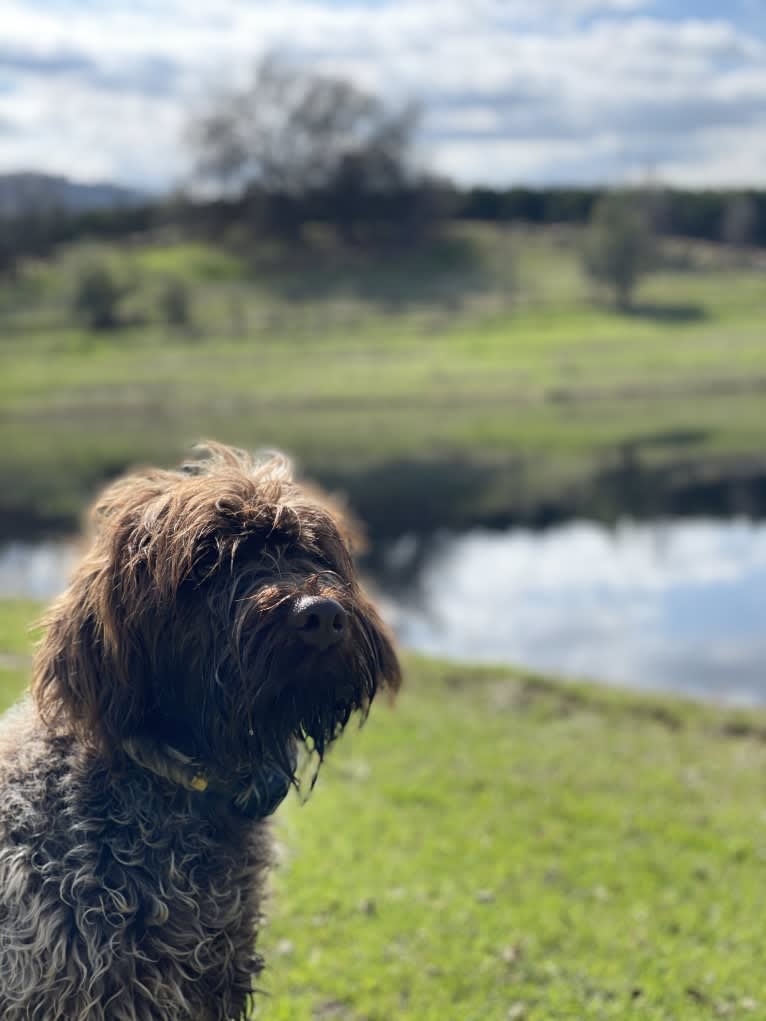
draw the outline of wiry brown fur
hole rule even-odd
[[[31,697],[5,717],[0,728],[0,1016],[5,1021],[222,1021],[244,1018],[260,963],[254,947],[269,847],[267,823],[242,807],[255,804],[264,776],[295,782],[296,748],[306,742],[320,758],[356,709],[365,714],[379,686],[399,687],[399,664],[384,628],[357,581],[341,516],[320,494],[292,482],[288,462],[278,456],[260,462],[229,448],[210,444],[208,455],[176,472],[152,470],[126,477],[108,488],[93,509],[93,542],[65,594],[51,607],[35,666]],[[348,622],[343,640],[331,649],[310,650],[288,626],[297,598],[326,595],[340,603]],[[196,791],[161,768],[169,747],[212,778],[208,790]]]

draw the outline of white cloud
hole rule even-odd
[[[183,124],[183,112],[175,101],[155,98],[149,104],[145,97],[130,93],[99,92],[76,83],[57,83],[55,90],[26,86],[11,97],[0,95],[0,120],[5,126],[0,132],[0,166],[10,169],[31,168],[70,175],[86,180],[110,180],[132,183],[149,188],[161,188],[183,176],[186,166],[178,144]]]
[[[667,162],[664,168],[664,178],[671,182],[677,182],[693,187],[711,187],[725,185],[737,187],[748,187],[755,183],[764,186],[764,169],[766,165],[766,129],[763,124],[756,123],[751,125],[737,126],[730,129],[724,126],[713,130],[700,132],[697,141],[697,151]]]
[[[399,0],[381,5],[337,5],[319,0],[284,0],[269,5],[241,0],[168,0],[164,5],[113,3],[96,15],[73,3],[54,7],[0,0],[0,168],[26,165],[124,180],[171,181],[184,171],[186,159],[178,144],[184,120],[214,86],[243,78],[257,56],[276,48],[298,60],[348,75],[389,98],[420,97],[425,109],[423,148],[439,169],[467,181],[591,181],[629,178],[651,167],[656,176],[680,183],[755,183],[763,181],[760,135],[766,134],[766,47],[763,40],[723,18],[663,21],[661,5],[639,0],[542,0],[533,6],[525,0]]]

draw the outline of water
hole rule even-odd
[[[22,597],[40,600],[48,600],[65,588],[68,577],[76,562],[77,553],[74,542],[53,540],[34,543],[13,542],[0,546],[0,598],[13,598]]]
[[[513,530],[502,534],[479,531],[457,536],[442,535],[423,547],[404,539],[388,555],[391,576],[411,576],[403,587],[395,585],[394,622],[402,643],[414,649],[453,658],[514,663],[571,677],[589,678],[632,687],[670,690],[741,704],[766,702],[766,525],[737,520],[728,522],[694,521],[621,525],[613,529],[582,521],[540,532]]]
[[[766,702],[766,525],[735,521],[678,521],[643,524],[624,523],[614,529],[579,521],[540,532],[521,530],[437,535],[425,542],[405,537],[387,549],[378,583],[385,596],[387,611],[401,642],[412,649],[458,659],[506,662],[572,677],[588,678],[638,688],[672,690],[740,704]],[[0,549],[0,595],[48,598],[61,589],[76,557],[70,544],[49,542],[33,545],[14,544]]]

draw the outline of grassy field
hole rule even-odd
[[[764,910],[766,718],[756,714],[735,714],[669,699],[643,698],[595,688],[565,685],[505,669],[477,669],[410,659],[406,689],[393,711],[380,704],[363,731],[348,733],[329,760],[307,805],[289,799],[278,814],[277,829],[282,851],[262,944],[269,963],[257,1014],[263,1021],[316,1018],[346,1021],[578,1021],[582,1019],[639,1018],[645,1021],[765,1017],[766,983],[763,973]],[[19,690],[27,669],[25,625],[38,609],[30,604],[0,603],[0,698],[7,704]]]
[[[0,512],[20,526],[37,518],[72,522],[91,488],[135,459],[172,462],[196,439],[208,435],[250,446],[282,446],[298,455],[309,470],[338,481],[403,464],[448,466],[448,472],[486,467],[487,477],[465,476],[477,519],[578,487],[626,455],[647,466],[679,463],[715,466],[749,459],[762,462],[766,428],[763,407],[766,384],[766,293],[763,256],[736,256],[729,250],[678,244],[666,246],[662,267],[644,281],[629,315],[598,302],[580,269],[578,232],[466,226],[425,251],[372,257],[315,244],[309,253],[285,255],[263,248],[250,257],[162,236],[117,248],[76,245],[48,263],[28,265],[19,278],[0,286],[0,479],[14,480],[0,489]],[[108,332],[83,330],[72,319],[71,300],[79,273],[94,263],[107,265],[130,288],[122,304],[123,328]],[[187,289],[190,323],[181,329],[162,322],[162,294],[172,284]]]

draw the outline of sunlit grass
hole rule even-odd
[[[0,288],[0,317],[5,324],[0,354],[0,477],[18,479],[21,493],[44,516],[54,506],[70,517],[95,483],[132,461],[175,461],[189,443],[209,434],[251,446],[282,446],[299,455],[310,472],[339,466],[346,472],[396,459],[523,459],[529,482],[542,477],[540,455],[553,466],[545,487],[556,488],[557,465],[583,483],[626,446],[649,445],[640,455],[651,462],[761,456],[766,438],[766,422],[758,412],[766,382],[766,297],[762,266],[736,263],[725,250],[688,248],[677,269],[661,269],[641,283],[633,312],[624,314],[597,300],[579,265],[577,233],[465,227],[431,250],[373,258],[329,251],[326,256],[268,257],[261,252],[235,254],[209,245],[158,240],[102,250],[135,285],[123,328],[103,334],[74,327],[68,303],[79,266],[95,256],[92,248],[76,246],[49,263],[29,267],[17,285]],[[180,279],[190,291],[191,322],[185,330],[161,322],[156,297],[162,280]],[[0,508],[24,505],[7,487]],[[541,491],[524,493],[533,503]]]
[[[404,692],[394,710],[380,703],[363,731],[350,730],[331,754],[308,805],[291,798],[278,813],[276,831],[281,850],[260,947],[269,961],[256,1014],[263,1021],[326,1017],[365,1021],[484,1021],[627,1018],[663,1021],[759,1016],[766,1008],[761,959],[765,897],[766,825],[763,804],[766,720],[760,713],[734,713],[662,697],[645,698],[594,687],[566,685],[504,669],[448,665],[410,658]],[[6,704],[21,690],[23,670],[8,671],[2,664],[27,649],[26,627],[39,607],[0,602],[0,698]]]

